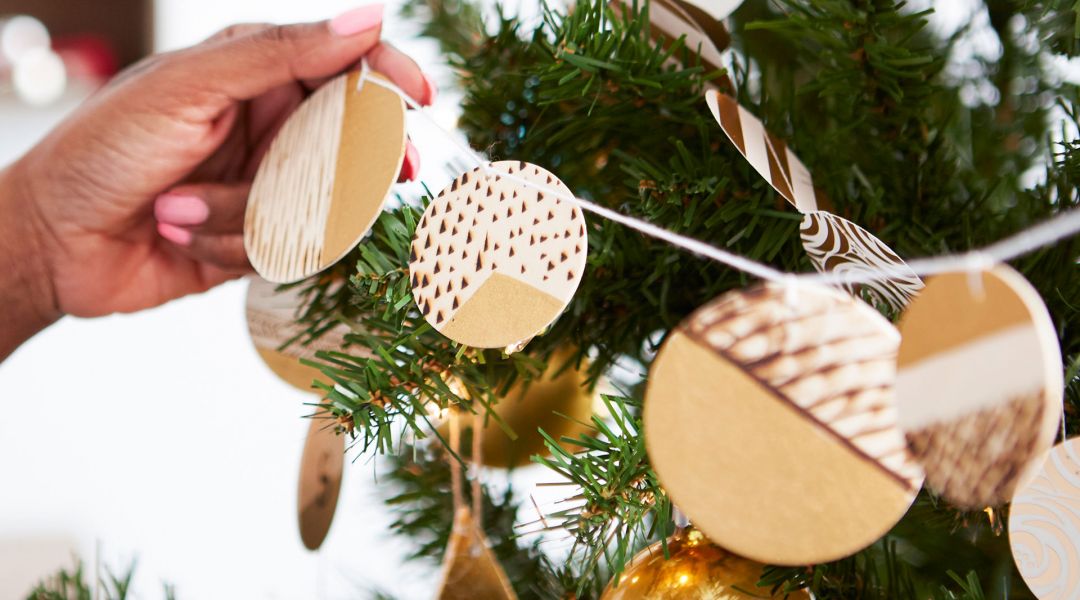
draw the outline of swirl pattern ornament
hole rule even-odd
[[[1018,490],[1013,499],[1009,521],[1009,536],[1014,559],[1021,575],[1034,594],[1042,600],[1062,600],[1080,597],[1080,438],[1073,438],[1051,449],[1045,461],[1032,480]]]
[[[844,276],[849,275],[854,279],[870,274],[883,273],[879,278],[864,284],[842,284],[843,288],[856,296],[864,289],[875,304],[884,305],[895,311],[900,311],[923,289],[924,283],[896,253],[869,232],[852,222],[825,211],[806,212],[801,224],[800,232],[803,245],[816,269],[821,273],[832,272]]]

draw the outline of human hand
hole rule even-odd
[[[370,5],[348,12],[329,22],[285,26],[237,25],[192,48],[151,57],[130,69],[93,97],[22,159],[0,174],[0,221],[0,254],[20,263],[23,303],[30,295],[35,319],[50,322],[65,314],[87,317],[145,309],[184,295],[205,290],[250,269],[243,247],[242,226],[248,188],[260,161],[278,128],[309,92],[328,79],[355,66],[362,57],[421,104],[429,104],[437,92],[413,60],[381,40],[382,5]],[[410,143],[401,176],[413,179],[419,167],[416,151]],[[7,354],[0,339],[0,359]]]

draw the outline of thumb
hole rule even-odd
[[[203,43],[174,55],[161,67],[174,78],[174,88],[194,92],[204,106],[222,111],[234,102],[252,99],[276,87],[296,81],[333,76],[349,68],[379,43],[383,15],[383,4],[371,4],[348,11],[330,21],[265,27],[253,31],[216,36]]]

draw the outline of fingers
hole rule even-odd
[[[249,271],[250,267],[244,248],[242,230],[247,197],[250,185],[246,184],[204,184],[180,186],[158,197],[153,205],[159,235],[181,249],[191,258],[229,273]]]
[[[221,37],[180,53],[167,69],[178,79],[181,86],[189,86],[197,93],[210,95],[205,101],[217,104],[220,111],[234,101],[252,99],[274,88],[294,81],[327,77],[343,71],[373,49],[379,43],[384,7],[380,4],[372,4],[349,11],[328,22],[277,26]]]
[[[204,43],[211,43],[234,39],[255,33],[264,31],[273,27],[271,23],[237,23],[229,26],[219,31],[208,38]]]
[[[222,234],[237,234],[242,232],[247,199],[250,189],[250,184],[241,183],[237,184],[200,184],[179,186],[158,197],[154,204],[154,214],[158,222],[185,228],[192,233],[221,235]]]
[[[420,104],[425,106],[434,103],[437,93],[437,88],[433,81],[422,71],[417,63],[410,57],[387,42],[380,42],[367,55],[370,67],[375,71],[385,75],[389,78],[400,88]]]
[[[250,271],[251,267],[245,252],[242,234],[223,235],[193,234],[190,230],[165,223],[158,222],[157,229],[159,235],[179,248],[188,256],[203,264],[228,273],[241,273]]]
[[[420,167],[420,159],[418,151],[411,141],[407,141],[406,151],[398,181],[403,182],[416,180],[419,175]]]

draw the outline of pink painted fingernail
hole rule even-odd
[[[403,174],[406,180],[415,181],[419,173],[420,163],[419,153],[412,143],[408,141],[407,145],[403,168]]]
[[[159,222],[157,226],[158,233],[165,239],[180,246],[186,246],[190,245],[193,236],[191,232],[182,228],[166,223]]]
[[[423,78],[425,85],[425,105],[433,105],[438,95],[438,88],[434,81],[426,74],[423,74]]]
[[[195,196],[189,195],[167,193],[160,196],[155,200],[154,211],[155,217],[159,222],[175,225],[198,225],[204,223],[209,216],[209,207],[203,199]]]
[[[333,33],[342,37],[349,37],[377,27],[383,22],[384,6],[381,2],[356,8],[341,14],[330,21],[330,28]]]

